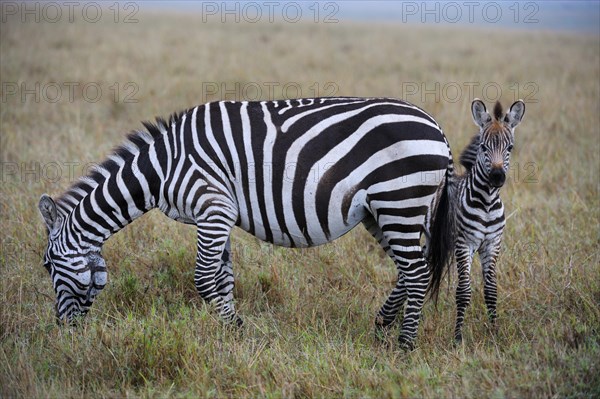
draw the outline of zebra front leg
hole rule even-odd
[[[203,300],[215,307],[220,317],[228,324],[241,324],[233,306],[233,297],[227,281],[232,274],[230,273],[231,267],[227,268],[223,260],[230,233],[235,221],[231,219],[231,215],[224,212],[213,211],[208,219],[197,223],[197,255],[194,279],[196,288]]]
[[[468,247],[457,245],[455,252],[457,262],[458,274],[458,284],[456,290],[456,307],[457,305],[456,322],[454,336],[455,342],[458,343],[462,342],[462,328],[464,321],[465,313],[467,308],[470,303],[471,298],[470,272],[472,261],[472,254]]]
[[[496,268],[496,264],[501,245],[501,236],[497,236],[482,246],[479,251],[482,267],[484,283],[484,296],[490,323],[493,330],[496,330],[497,308],[497,289]]]
[[[231,239],[228,239],[227,241],[221,257],[220,267],[215,276],[216,288],[217,291],[222,298],[225,304],[230,304],[231,311],[235,314],[235,311],[233,299],[234,279],[232,262],[231,257]],[[234,321],[238,327],[242,327],[243,321],[237,314]]]

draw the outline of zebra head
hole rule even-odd
[[[472,103],[471,109],[474,122],[479,126],[480,130],[474,141],[478,141],[479,145],[475,156],[474,163],[483,180],[488,182],[491,187],[498,188],[502,187],[506,180],[506,175],[509,168],[510,155],[513,148],[514,138],[514,129],[522,120],[525,110],[525,105],[523,101],[519,100],[513,103],[508,112],[505,115],[500,102],[496,102],[493,112],[493,117],[488,113],[484,104],[481,100],[475,99]]]
[[[44,266],[51,276],[56,297],[55,309],[58,324],[65,322],[74,325],[79,318],[87,313],[96,296],[105,287],[107,280],[107,272],[104,260],[101,255],[99,250],[83,249],[77,244],[75,239],[69,240],[66,225],[67,215],[60,213],[55,202],[45,193],[40,199],[38,206],[47,228],[48,236],[48,245],[43,258]]]

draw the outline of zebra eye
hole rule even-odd
[[[510,144],[507,148],[507,152],[508,150],[509,152],[512,151],[513,147],[512,143],[511,146]]]
[[[488,147],[483,143],[481,143],[480,146],[483,151],[487,151],[488,149]]]

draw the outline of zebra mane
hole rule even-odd
[[[181,119],[181,118],[186,111],[171,114],[167,120],[157,116],[154,123],[150,121],[143,121],[142,124],[147,130],[141,130],[133,131],[127,135],[126,139],[119,147],[115,148],[112,152],[103,162],[88,169],[87,175],[81,177],[56,200],[57,205],[64,213],[68,213],[87,195],[106,180],[110,176],[118,172],[122,165],[129,163],[137,154],[144,150],[152,143],[168,131],[169,126]]]
[[[460,155],[459,161],[464,168],[468,171],[470,171],[475,163],[480,142],[480,134],[475,134],[472,138],[469,144],[465,148]]]
[[[501,121],[501,119],[503,116],[503,109],[501,104],[498,100],[495,104],[493,111],[493,114],[496,121]]]

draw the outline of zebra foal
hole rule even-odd
[[[316,98],[279,101],[245,102],[222,101],[198,106],[154,124],[145,123],[146,130],[136,132],[104,162],[76,183],[55,201],[45,193],[40,199],[39,208],[48,229],[48,246],[44,255],[44,264],[51,276],[56,294],[57,320],[71,322],[86,313],[107,281],[107,270],[101,251],[103,243],[112,235],[151,209],[158,208],[169,217],[197,227],[197,254],[194,281],[201,298],[214,305],[222,318],[228,323],[243,323],[235,311],[233,296],[234,275],[230,258],[230,232],[235,225],[265,241],[287,247],[317,246],[335,240],[362,222],[394,261],[398,272],[397,284],[378,314],[377,325],[384,328],[393,321],[401,298],[407,301],[399,342],[404,347],[412,347],[431,273],[444,267],[451,255],[452,231],[443,221],[449,219],[448,180],[453,174],[452,156],[444,134],[432,117],[417,107],[403,101],[385,98]],[[419,243],[426,217],[433,220],[432,256],[428,265]]]
[[[474,99],[471,109],[474,122],[480,129],[460,156],[460,162],[466,170],[465,175],[453,177],[450,182],[452,201],[455,207],[456,227],[455,254],[458,272],[458,284],[456,290],[456,302],[457,310],[454,337],[456,342],[462,342],[462,328],[466,311],[471,299],[470,271],[475,252],[478,252],[481,260],[484,283],[484,296],[490,322],[494,327],[497,316],[497,293],[496,264],[500,250],[502,237],[505,225],[504,207],[499,194],[500,188],[504,185],[509,168],[510,155],[514,144],[514,129],[522,120],[525,110],[525,104],[521,100],[514,102],[505,115],[500,102],[496,103],[491,116],[481,100]]]

